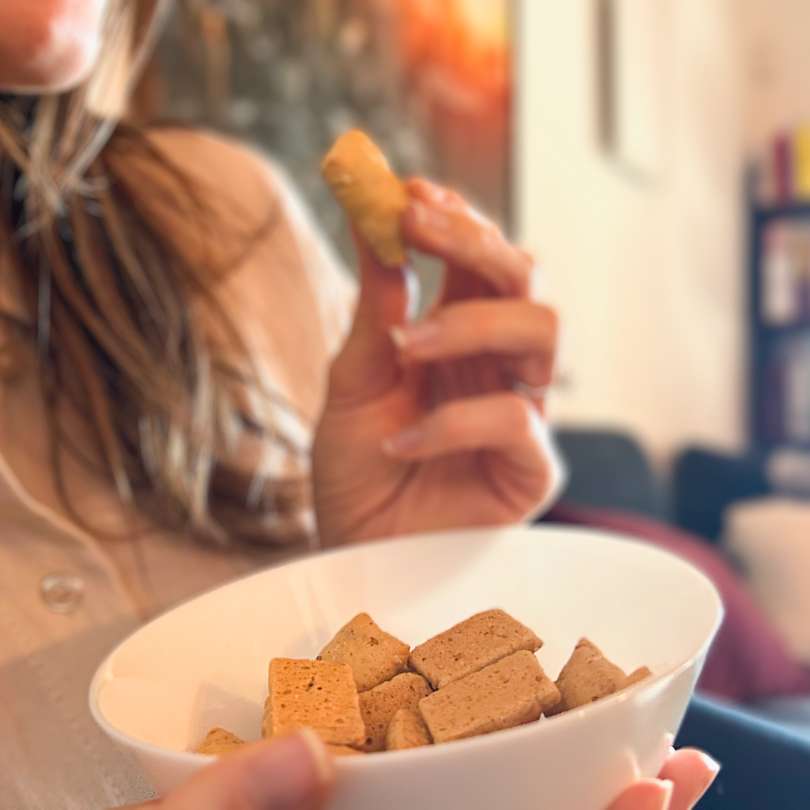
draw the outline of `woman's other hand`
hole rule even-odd
[[[182,786],[162,799],[130,810],[319,810],[324,807],[333,781],[333,767],[322,744],[312,732],[303,732],[274,742],[251,745],[242,751],[229,755],[202,771]],[[685,749],[671,755],[658,780],[642,780],[625,792],[608,810],[689,810],[694,807],[713,781],[718,771],[717,764],[701,752]]]
[[[677,752],[673,751],[664,766],[658,780],[642,780],[629,788],[608,810],[693,810],[716,778],[720,765],[703,753],[693,749],[684,749]]]
[[[442,260],[445,268],[444,286],[436,304],[424,320],[409,324],[408,269],[381,267],[359,240],[361,293],[351,334],[332,367],[327,403],[315,440],[313,470],[320,535],[324,545],[411,532],[514,523],[533,515],[552,496],[561,476],[544,418],[543,394],[552,377],[557,343],[557,314],[533,297],[535,262],[455,193],[420,179],[407,184],[411,202],[401,225],[407,245]]]
[[[332,763],[323,745],[313,732],[306,731],[271,742],[262,742],[225,756],[164,798],[129,810],[319,810],[324,807],[331,787],[333,776]]]

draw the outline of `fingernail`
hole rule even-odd
[[[522,381],[532,386],[548,386],[551,382],[551,361],[543,357],[531,357],[523,362],[520,376]]]
[[[721,769],[721,764],[703,751],[697,751],[704,765],[711,774],[714,779]]]
[[[314,806],[333,777],[331,764],[323,744],[314,732],[306,728],[296,733],[280,739],[267,747],[251,772],[252,782],[249,789],[250,798],[254,803],[250,807],[272,807],[276,810],[297,810]]]
[[[317,733],[313,730],[309,728],[303,728],[298,733],[298,735],[308,749],[314,763],[319,781],[322,785],[331,781],[333,773],[332,761],[323,742]]]
[[[435,343],[440,335],[440,328],[438,322],[427,320],[418,323],[394,327],[390,330],[391,338],[398,348],[404,350],[416,349]]]
[[[409,428],[391,437],[385,439],[382,444],[384,452],[390,455],[403,455],[413,451],[423,443],[426,434],[422,428],[417,426]]]
[[[419,201],[415,201],[411,203],[409,210],[414,223],[418,226],[442,231],[450,229],[451,223],[450,218],[443,212],[435,208],[430,207]]]
[[[717,777],[721,769],[721,764],[702,751],[698,752],[706,771],[697,796],[695,796],[694,804],[695,806],[706,793],[712,785]]]
[[[662,810],[668,810],[671,804],[674,791],[674,783],[669,780],[660,780],[662,792],[662,801],[661,806]]]

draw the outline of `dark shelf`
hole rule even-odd
[[[810,218],[810,201],[797,202],[769,205],[758,205],[754,207],[753,212],[754,216],[761,224],[778,219],[793,219]]]
[[[770,225],[781,220],[806,223],[810,229],[810,200],[779,204],[763,204],[753,200],[753,187],[749,180],[746,202],[748,217],[748,297],[747,306],[749,349],[748,387],[749,425],[749,437],[752,448],[768,451],[781,447],[810,451],[810,443],[776,439],[785,427],[781,422],[784,418],[782,397],[784,392],[772,389],[773,385],[778,385],[781,373],[771,362],[772,353],[792,336],[799,337],[810,334],[810,319],[803,318],[797,322],[781,325],[769,325],[761,318],[762,284],[761,263],[763,259],[767,232]],[[777,426],[773,423],[775,411],[780,413]]]
[[[771,451],[779,449],[806,452],[810,451],[810,442],[806,441],[776,439],[769,437],[760,437],[757,445],[759,448]]]
[[[775,338],[792,336],[810,332],[810,319],[791,323],[776,325],[763,323],[759,320],[757,327],[763,335],[769,338]]]

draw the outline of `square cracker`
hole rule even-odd
[[[636,684],[652,676],[652,672],[647,666],[642,666],[628,675],[622,688],[627,688]]]
[[[430,687],[422,676],[414,673],[403,673],[369,691],[360,694],[360,704],[361,712],[366,728],[366,737],[363,750],[369,752],[385,750],[386,733],[392,719],[399,709],[405,708],[416,709],[421,699],[432,693]]]
[[[337,757],[345,757],[362,756],[363,752],[355,748],[339,745],[327,745],[326,748],[331,755]]]
[[[496,609],[477,614],[429,640],[413,650],[410,657],[410,667],[425,677],[435,689],[440,689],[518,651],[536,652],[542,645],[542,641],[529,629],[502,610]]]
[[[312,728],[327,744],[355,746],[365,741],[365,727],[360,711],[358,694],[351,669],[348,665],[330,662],[279,658],[271,661],[269,671],[269,720],[272,737],[304,727]]]
[[[559,693],[555,685],[544,673],[535,655],[528,651],[519,651],[432,694],[421,701],[419,708],[434,741],[439,743],[471,737],[509,728],[537,720],[559,701]]]
[[[318,656],[319,660],[348,664],[352,669],[359,693],[364,692],[392,678],[405,670],[410,652],[410,647],[393,636],[383,631],[367,613],[360,613],[344,626],[326,646]]]
[[[265,699],[263,716],[261,728],[262,738],[269,738],[273,736],[272,723],[272,717],[271,696],[270,695]]]
[[[556,682],[561,696],[560,703],[550,713],[557,714],[586,705],[614,693],[627,685],[627,677],[622,669],[607,659],[599,648],[587,638],[581,638],[577,644],[572,654],[560,673]]]
[[[419,711],[407,708],[403,708],[397,711],[390,723],[386,735],[386,750],[392,751],[397,750],[402,750],[431,745],[432,741],[429,731]]]

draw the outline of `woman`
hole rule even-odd
[[[166,4],[112,0],[8,0],[0,6],[0,239],[3,305],[0,404],[0,491],[4,528],[0,541],[0,683],[0,727],[16,732],[0,736],[0,794],[11,807],[83,808],[118,805],[148,797],[135,767],[103,741],[87,716],[83,701],[90,674],[106,650],[128,630],[171,603],[280,556],[313,534],[312,506],[321,544],[334,545],[404,532],[518,521],[537,511],[552,497],[559,477],[541,412],[554,357],[555,315],[531,299],[532,262],[454,194],[424,181],[413,181],[403,229],[408,245],[443,259],[448,270],[441,304],[427,321],[409,325],[406,270],[379,267],[358,243],[361,290],[351,318],[354,295],[277,169],[235,144],[199,132],[114,126]],[[304,733],[272,744],[259,744],[215,766],[159,804],[164,810],[319,807],[332,778],[319,741]],[[711,781],[717,766],[696,752],[681,752],[668,763],[662,779],[639,783],[615,808],[688,808]]]

